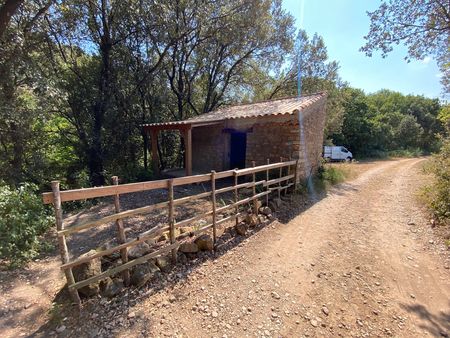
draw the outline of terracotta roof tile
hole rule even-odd
[[[224,107],[206,114],[180,121],[160,123],[148,124],[143,126],[163,126],[192,124],[193,125],[211,122],[218,122],[226,120],[267,116],[286,115],[286,114],[291,115],[297,112],[301,109],[308,107],[327,95],[325,92],[318,93],[306,96],[273,100],[266,101],[248,104],[242,104]]]

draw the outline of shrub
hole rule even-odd
[[[36,193],[37,187],[31,184],[25,184],[16,189],[11,188],[5,184],[0,184],[0,257],[8,261],[11,267],[17,266],[37,256],[46,243],[40,240],[40,236],[53,224],[53,218],[44,207],[40,198]]]
[[[422,156],[425,154],[424,153],[421,149],[417,148],[407,148],[409,149],[393,150],[388,152],[389,157],[402,157],[409,158]]]
[[[322,173],[322,179],[328,182],[333,185],[336,184],[343,182],[345,179],[345,174],[343,170],[339,168],[333,167],[325,167],[324,171]]]
[[[326,189],[331,186],[337,184],[342,183],[347,178],[348,174],[346,168],[344,168],[345,164],[337,165],[322,163],[318,170],[316,177],[314,181],[314,185],[317,189],[321,190]]]
[[[426,192],[428,203],[435,215],[440,221],[449,222],[450,218],[450,138],[448,138],[443,141],[441,150],[438,154],[434,155],[428,168],[435,178],[434,182],[431,187],[427,187]]]

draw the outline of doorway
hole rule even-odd
[[[245,168],[246,154],[246,144],[247,134],[244,132],[232,132],[230,135],[230,169],[240,168]]]

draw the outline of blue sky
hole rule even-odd
[[[393,52],[383,59],[380,52],[374,53],[372,57],[367,56],[358,49],[365,44],[364,35],[368,34],[370,21],[366,13],[379,7],[380,1],[368,0],[283,0],[284,8],[295,17],[297,29],[302,26],[310,37],[316,32],[323,37],[328,50],[329,58],[338,61],[340,65],[340,74],[343,80],[349,82],[351,86],[363,89],[367,94],[383,88],[398,91],[405,94],[413,94],[424,95],[431,98],[442,97],[442,91],[439,79],[439,70],[434,60],[428,57],[420,61],[415,60],[408,63],[403,59],[407,53],[406,48],[400,45],[395,47]]]

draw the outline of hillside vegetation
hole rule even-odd
[[[23,189],[33,183],[37,188],[32,194],[47,190],[51,180],[60,180],[62,189],[107,185],[112,175],[118,175],[123,183],[155,178],[149,165],[148,138],[140,126],[145,123],[181,120],[208,112],[224,105],[297,95],[299,67],[302,75],[302,94],[328,91],[327,115],[324,142],[347,146],[356,157],[429,154],[438,150],[445,134],[444,123],[437,118],[444,105],[438,100],[384,90],[371,94],[352,88],[339,76],[339,61],[329,59],[323,38],[318,33],[310,37],[304,30],[296,30],[293,16],[284,10],[280,0],[249,1],[229,0],[203,2],[200,7],[196,1],[137,1],[101,2],[69,0],[63,2],[21,1],[0,28],[0,179],[2,196],[18,196],[18,212]],[[184,153],[182,141],[176,132],[164,131],[158,143],[162,169],[182,165]],[[30,251],[35,250],[36,237],[26,238],[41,234],[47,215],[39,210],[33,220],[21,225],[14,221],[3,224],[4,232],[19,233],[13,241],[25,241]],[[2,256],[11,251],[2,249]],[[2,236],[2,242],[11,238]]]

